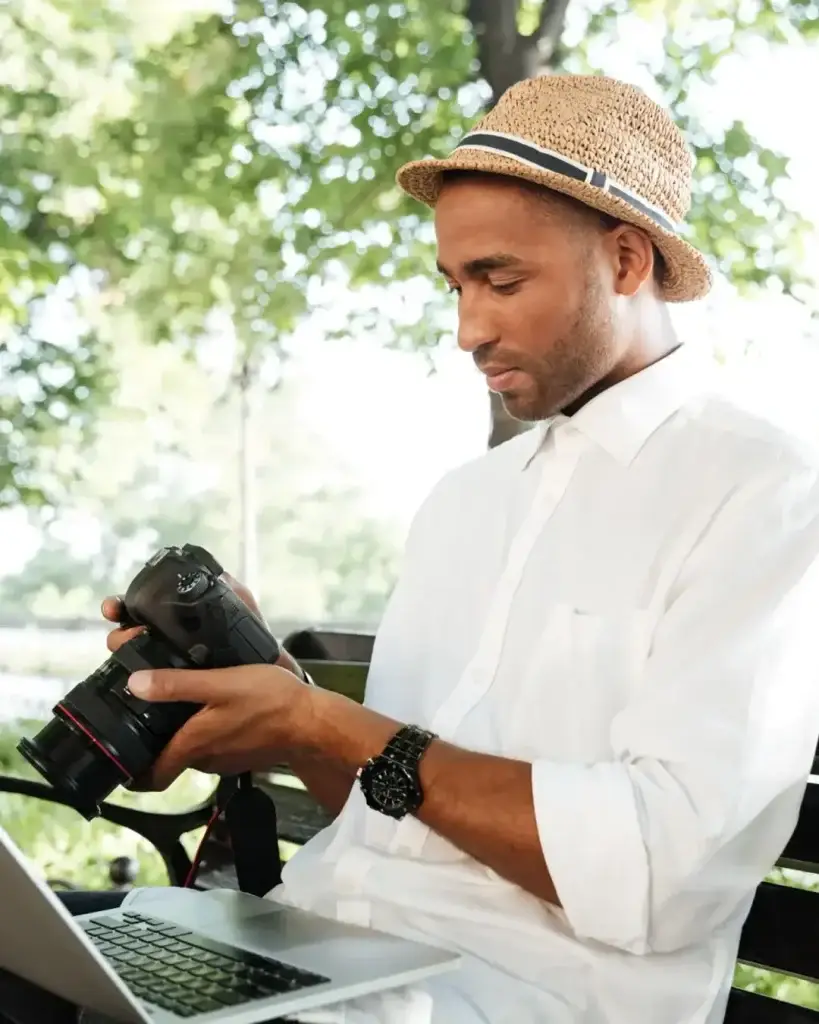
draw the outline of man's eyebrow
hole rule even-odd
[[[464,276],[471,277],[476,277],[491,271],[520,265],[524,262],[520,257],[507,253],[500,252],[468,261],[461,268]],[[437,269],[446,276],[453,276],[438,260]]]

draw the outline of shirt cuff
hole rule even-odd
[[[626,765],[615,763],[583,765],[542,760],[532,763],[532,787],[536,822],[544,859],[570,927],[578,938],[597,941],[637,954],[648,952],[649,910],[649,863],[632,784]]]

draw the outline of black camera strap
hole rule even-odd
[[[281,864],[275,803],[270,796],[254,784],[250,772],[239,776],[238,786],[230,797],[225,810],[225,820],[231,844],[239,888],[243,892],[262,897],[281,882]]]
[[[253,783],[253,774],[247,773],[238,776],[222,776],[217,788],[214,810],[184,883],[184,888],[194,885],[204,858],[209,871],[230,865],[235,869],[239,890],[262,898],[281,881],[281,862],[279,849],[276,808],[273,799]],[[215,850],[208,849],[215,842]]]

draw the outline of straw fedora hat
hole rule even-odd
[[[406,163],[397,173],[397,183],[409,195],[434,208],[446,170],[475,170],[522,178],[574,198],[591,207],[645,230],[664,258],[667,267],[661,290],[666,301],[686,301],[704,296],[710,288],[711,274],[703,255],[682,238],[683,223],[690,207],[692,157],[682,134],[667,112],[634,86],[600,75],[550,75],[521,81],[511,87],[445,159],[426,159]]]

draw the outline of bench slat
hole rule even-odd
[[[375,639],[374,634],[355,632],[346,632],[323,630],[311,630],[312,636],[324,649],[329,660],[362,663],[367,666],[371,659]]]
[[[363,703],[368,666],[359,662],[347,662],[303,659],[300,663],[313,679],[317,686],[342,694],[360,703]]]
[[[819,982],[819,893],[787,886],[766,882],[758,888],[741,936],[738,959],[754,966],[762,967]]]
[[[760,994],[734,989],[730,994],[724,1024],[819,1024],[819,1012],[784,1002]]]
[[[819,873],[819,783],[814,782],[808,785],[795,830],[784,851],[780,862],[781,866]]]
[[[279,839],[303,845],[319,831],[332,823],[333,818],[304,790],[262,779],[256,777],[256,784],[270,795],[274,801],[277,811]]]
[[[369,664],[375,639],[373,634],[323,631],[312,629],[303,629],[291,633],[283,637],[282,644],[289,653],[301,664],[310,659]]]

